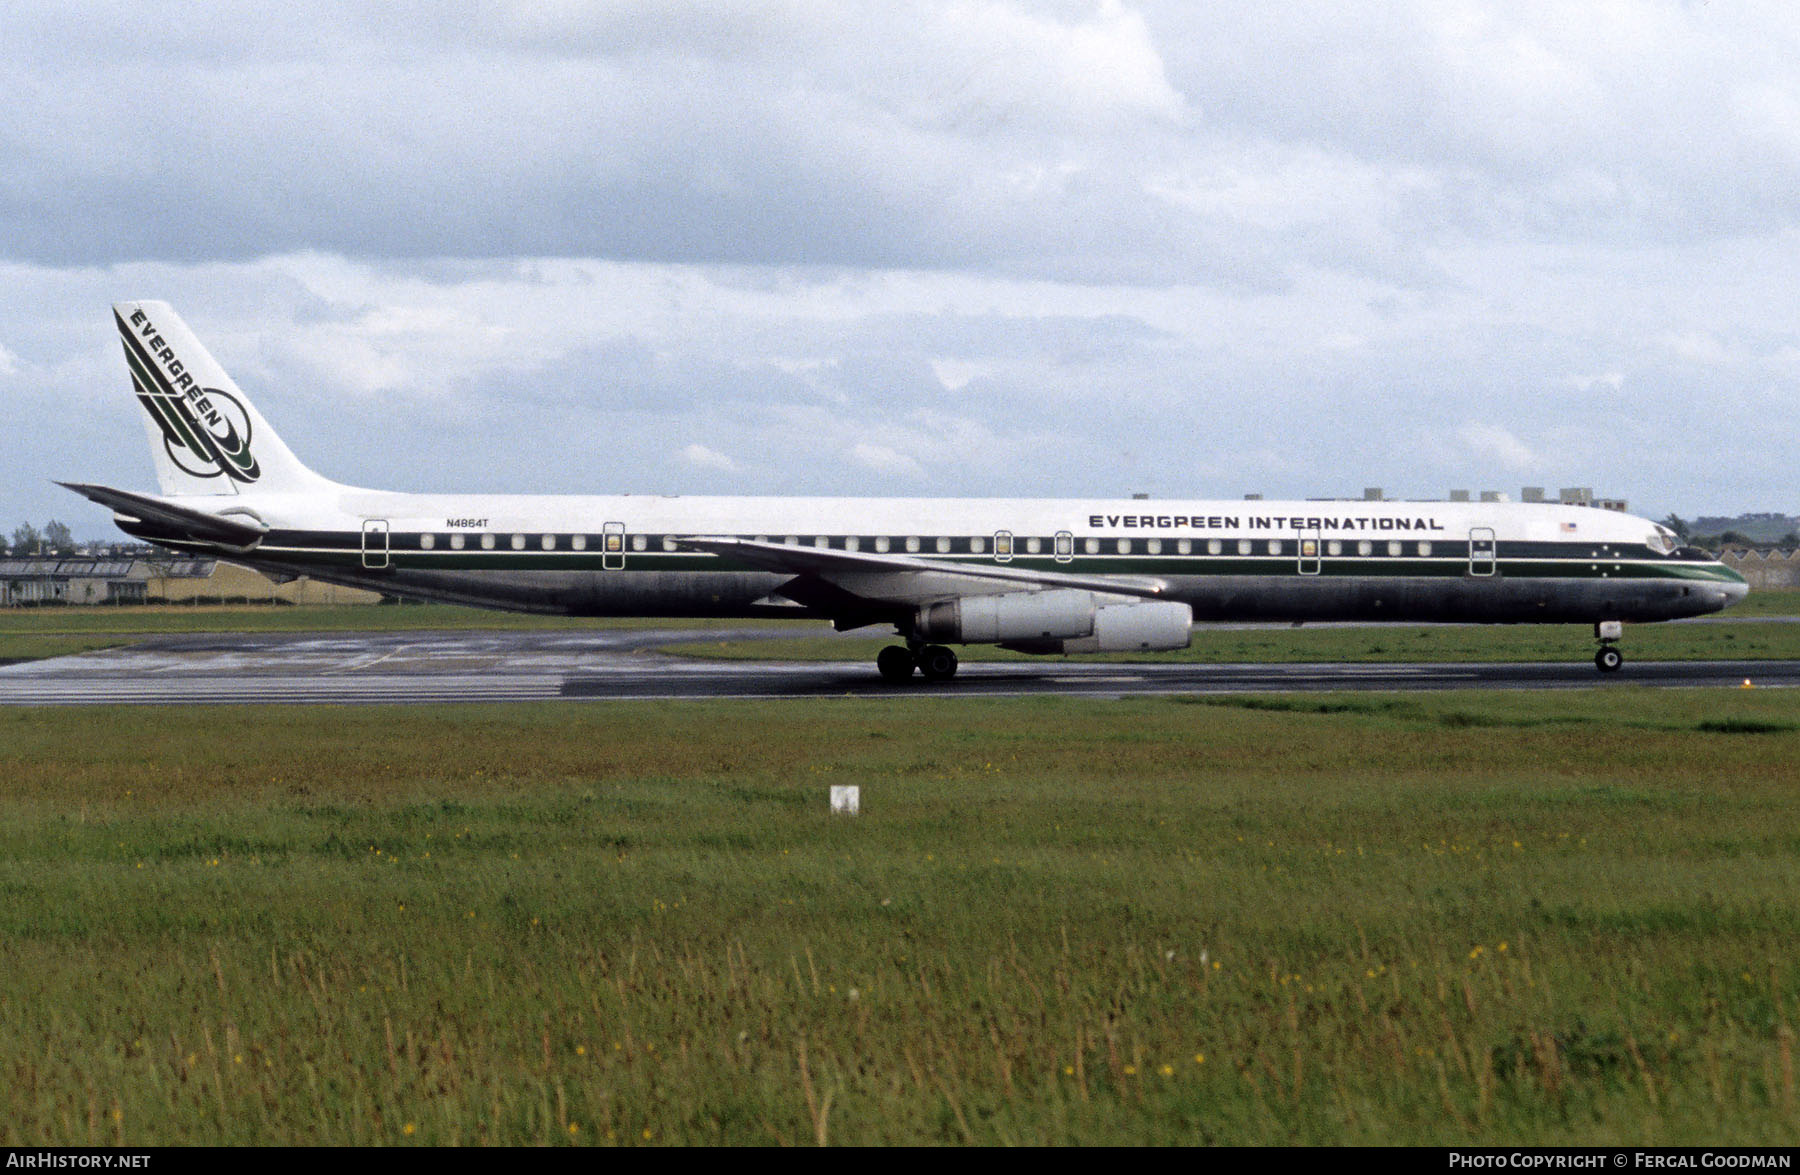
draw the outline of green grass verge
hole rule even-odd
[[[0,715],[0,1144],[774,1142],[1800,1144],[1793,1024],[1800,988],[1800,697],[1784,691],[1613,691],[1129,700],[867,701],[417,708],[20,709]],[[861,784],[864,815],[829,818],[826,786]]]
[[[664,650],[678,655],[741,660],[870,660],[892,638],[825,635],[821,623],[762,619],[733,620],[553,617],[442,605],[387,606],[60,608],[0,610],[0,664],[132,643],[128,637],[203,632],[640,629],[693,628],[699,636],[709,630],[754,627],[795,633],[794,637],[749,641],[697,641]],[[1275,661],[1534,661],[1579,659],[1593,648],[1586,626],[1517,625],[1481,627],[1313,628],[1242,631],[1199,627],[1189,650],[1163,654],[1108,654],[1074,660],[1238,662]],[[1631,626],[1626,655],[1643,659],[1800,659],[1800,625],[1734,624]],[[1800,590],[1757,592],[1727,615],[1741,618],[1800,615]],[[960,654],[969,660],[1043,660],[990,647],[968,646]]]
[[[1591,656],[1597,646],[1587,625],[1424,626],[1230,629],[1196,626],[1187,649],[1161,653],[1127,653],[1071,656],[1067,661],[1112,663],[1369,662],[1497,662],[1578,661]],[[1623,649],[1628,660],[1800,660],[1800,623],[1728,623],[1627,625]],[[661,651],[674,655],[732,660],[868,661],[895,638],[818,636],[765,640],[700,641],[665,646]],[[971,661],[1055,661],[988,646],[958,646],[958,656]]]
[[[1800,589],[1753,589],[1746,598],[1730,608],[1724,615],[1738,618],[1768,616],[1791,616],[1800,615]]]

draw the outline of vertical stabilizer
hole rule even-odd
[[[113,307],[135,393],[147,415],[147,424],[161,492],[166,496],[211,495],[301,491],[332,485],[301,463],[168,304],[155,301],[118,302]]]

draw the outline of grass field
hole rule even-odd
[[[485,630],[577,630],[587,628],[693,628],[696,641],[663,649],[674,655],[734,659],[869,660],[893,638],[872,627],[868,637],[831,635],[822,622],[552,617],[440,605],[379,607],[260,607],[256,606],[0,609],[0,664],[131,644],[145,637],[196,632],[239,632]],[[1561,661],[1586,659],[1595,647],[1588,627],[1579,625],[1332,627],[1233,629],[1200,625],[1188,650],[1156,654],[1114,654],[1072,658],[1086,661],[1301,662],[1366,661]],[[1628,660],[1800,659],[1800,624],[1758,622],[1765,617],[1800,616],[1800,591],[1759,591],[1724,615],[1736,623],[1631,625],[1624,646]],[[706,639],[707,630],[750,627],[794,635],[753,641]],[[988,646],[966,646],[958,652],[966,660],[1042,660]]]
[[[1196,626],[1187,649],[1157,653],[1137,652],[1046,658],[985,645],[957,646],[958,657],[966,661],[1149,663],[1514,662],[1580,662],[1591,657],[1598,646],[1587,625],[1328,627],[1237,629]],[[1708,624],[1629,625],[1621,647],[1628,660],[1800,660],[1800,623],[1743,622]],[[670,655],[734,660],[872,661],[883,646],[896,643],[893,635],[863,638],[817,634],[775,639],[704,639],[662,647]]]
[[[1303,1143],[1800,1143],[1793,1023],[1800,994],[1800,702],[1783,690],[1581,692],[1133,700],[869,701],[419,708],[25,709],[0,712],[0,1143]],[[826,789],[861,784],[864,815],[829,817]]]

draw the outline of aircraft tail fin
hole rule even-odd
[[[113,308],[135,392],[147,415],[147,428],[163,496],[242,494],[261,491],[289,492],[333,485],[299,461],[240,389],[168,304],[154,300],[116,303]]]

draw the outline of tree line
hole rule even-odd
[[[1672,513],[1661,522],[1676,534],[1681,543],[1717,552],[1730,548],[1777,548],[1789,550],[1800,549],[1800,533],[1790,531],[1777,540],[1771,541],[1754,539],[1736,530],[1728,529],[1719,534],[1696,534],[1689,522]]]
[[[70,529],[62,522],[52,519],[46,523],[41,531],[27,520],[12,531],[9,553],[15,556],[57,556],[74,554],[76,550],[76,544]]]

